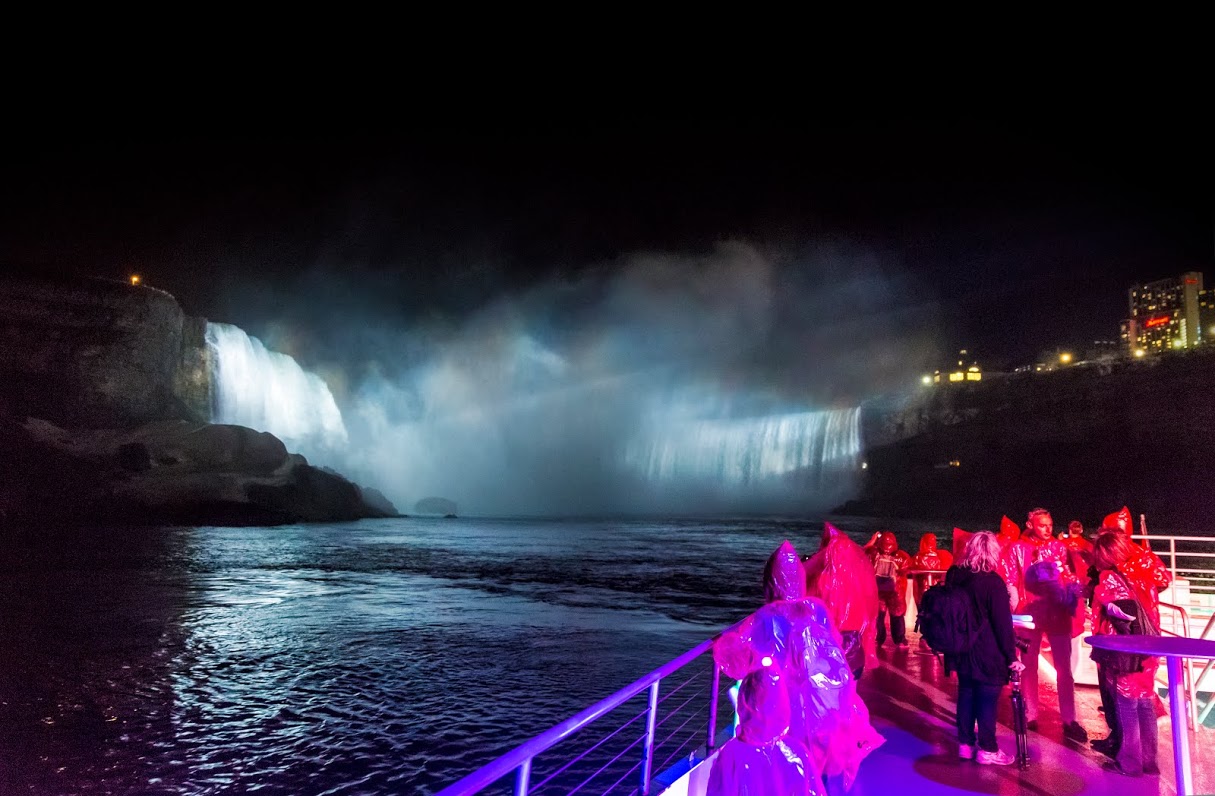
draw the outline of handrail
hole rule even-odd
[[[1188,718],[1191,731],[1198,726],[1199,719],[1198,714],[1196,683],[1193,676],[1192,659],[1186,658],[1184,662],[1187,685]],[[1180,614],[1182,631],[1181,635],[1171,631],[1163,631],[1175,636],[1189,638],[1189,614],[1185,608],[1158,600],[1158,607],[1176,611]],[[1172,710],[1178,706],[1171,706]]]
[[[464,796],[489,786],[513,771],[517,771],[516,793],[526,793],[532,759],[646,690],[650,689],[649,732],[653,732],[654,706],[657,695],[657,685],[661,680],[710,651],[719,633],[604,699],[531,739],[440,791],[435,796]],[[713,677],[715,686],[719,679]]]

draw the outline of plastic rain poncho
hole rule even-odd
[[[784,679],[774,667],[767,667],[746,675],[739,690],[737,705],[739,720],[736,740],[725,745],[714,760],[706,791],[707,796],[772,796],[787,794],[794,796],[817,796],[824,793],[819,773],[804,742],[790,733],[790,701]]]
[[[1049,633],[1070,633],[1074,637],[1083,633],[1086,611],[1083,599],[1083,588],[1077,576],[1072,572],[1070,551],[1062,541],[1054,538],[1042,540],[1030,534],[1025,534],[1005,549],[1001,563],[1001,575],[1019,600],[1014,613],[1032,615],[1037,628]]]
[[[1094,594],[1094,634],[1113,635],[1115,630],[1107,614],[1107,606],[1115,601],[1137,599],[1146,610],[1157,627],[1159,627],[1159,600],[1151,573],[1128,566],[1129,561],[1117,566],[1126,579],[1120,578],[1112,571],[1103,571]],[[1160,658],[1146,655],[1140,671],[1117,675],[1115,679],[1116,692],[1121,696],[1133,699],[1151,698],[1156,706],[1160,703],[1155,684],[1156,673],[1160,664]],[[1128,583],[1135,590],[1133,595],[1127,587]]]
[[[876,654],[876,625],[879,607],[876,582],[872,565],[863,548],[830,523],[825,523],[819,550],[805,561],[807,594],[820,599],[826,604],[833,625],[839,632],[857,632],[860,637],[866,665],[873,667],[879,663]]]
[[[906,614],[907,571],[910,567],[912,557],[906,552],[898,548],[897,537],[887,530],[877,533],[875,540],[863,547],[876,574],[879,578],[885,572],[891,579],[887,583],[890,590],[884,591],[879,583],[879,610],[885,610],[896,616],[902,616]]]
[[[965,557],[965,549],[967,544],[974,534],[954,526],[953,530],[952,547],[953,557],[955,561],[962,561]]]
[[[949,569],[955,559],[950,552],[937,548],[937,536],[933,533],[926,533],[921,537],[918,554],[912,558],[910,566],[911,570],[934,570],[942,572]],[[915,575],[913,582],[914,599],[918,605],[924,593],[928,587],[943,579],[943,575]]]
[[[1113,528],[1117,528],[1124,533],[1129,535],[1133,533],[1133,519],[1128,507],[1124,506],[1118,511],[1110,514],[1105,517],[1102,523],[1103,527]]]
[[[867,709],[859,696],[828,606],[816,598],[804,596],[805,577],[795,549],[786,541],[769,560],[765,570],[764,594],[772,601],[720,638],[714,649],[715,658],[729,677],[739,678],[750,672],[771,667],[783,673],[791,702],[791,735],[803,741],[811,753],[815,769],[840,778],[849,788],[863,759],[885,740],[871,727]]]

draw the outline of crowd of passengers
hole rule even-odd
[[[908,648],[905,621],[908,578],[917,604],[936,581],[972,596],[978,629],[967,652],[942,656],[945,672],[957,675],[957,757],[983,765],[1010,765],[1015,759],[997,746],[996,706],[1013,673],[1021,673],[1028,731],[1039,729],[1038,661],[1045,637],[1056,673],[1063,738],[1081,744],[1090,739],[1076,719],[1071,640],[1084,632],[1088,620],[1094,634],[1159,634],[1159,591],[1170,584],[1170,573],[1148,547],[1134,542],[1129,509],[1110,514],[1091,539],[1075,521],[1057,538],[1048,510],[1030,510],[1023,530],[1005,516],[999,533],[954,531],[953,553],[937,547],[935,534],[925,534],[915,557],[900,549],[893,533],[879,531],[863,547],[827,523],[817,553],[802,558],[787,540],[769,557],[763,572],[764,606],[720,638],[714,646],[714,658],[726,675],[737,680],[735,741],[721,750],[710,774],[709,796],[756,794],[843,794],[851,789],[862,761],[885,741],[874,728],[855,684],[888,636],[895,648]],[[1100,655],[1094,652],[1103,713],[1110,735],[1090,745],[1110,758],[1104,767],[1127,776],[1157,775],[1157,719],[1166,712],[1154,686],[1158,657]]]

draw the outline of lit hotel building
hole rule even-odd
[[[1200,291],[1198,295],[1199,313],[1200,340],[1206,345],[1215,344],[1215,287]]]
[[[1199,345],[1204,330],[1200,325],[1200,294],[1208,297],[1211,291],[1203,291],[1203,278],[1201,272],[1187,272],[1179,277],[1133,286],[1129,292],[1130,317],[1122,323],[1121,339],[1132,355],[1156,354],[1172,348],[1181,349]]]
[[[968,360],[968,351],[964,349],[959,352],[959,358],[956,366],[945,371],[937,370],[930,376],[926,375],[921,378],[924,385],[933,384],[975,382],[982,380],[982,372],[976,360]]]

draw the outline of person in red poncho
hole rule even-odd
[[[1036,629],[1017,631],[1030,644],[1024,658],[1026,669],[1023,681],[1028,728],[1036,731],[1038,724],[1039,702],[1038,662],[1044,635],[1049,641],[1057,682],[1064,737],[1080,742],[1087,741],[1087,732],[1076,720],[1074,681],[1071,666],[1071,639],[1083,632],[1084,606],[1082,599],[1083,587],[1070,570],[1070,555],[1067,547],[1053,536],[1053,521],[1047,509],[1037,508],[1028,513],[1025,533],[1005,550],[1003,558],[1003,575],[1018,603],[1015,613],[1032,615]]]
[[[1078,520],[1074,520],[1069,523],[1066,534],[1062,534],[1059,538],[1069,550],[1071,570],[1078,577],[1084,577],[1092,563],[1092,543],[1085,538],[1083,526]]]
[[[933,533],[925,533],[920,540],[919,552],[911,559],[910,570],[935,570],[943,572],[952,566],[954,558],[951,552],[937,548],[937,536]],[[924,574],[914,576],[913,585],[913,595],[918,607],[925,590],[943,579],[943,574],[937,575]]]
[[[1120,536],[1130,545],[1118,562],[1118,570],[1151,590],[1153,604],[1158,606],[1158,594],[1171,583],[1172,575],[1155,554],[1135,544],[1131,539],[1128,525],[1116,524],[1120,515],[1124,515],[1129,524],[1130,513],[1125,507],[1121,512],[1109,515],[1105,519],[1112,524],[1100,528],[1097,541],[1108,535]],[[1112,757],[1116,755],[1121,745],[1122,733],[1116,703],[1116,688],[1113,677],[1102,665],[1098,664],[1098,685],[1106,722],[1111,732],[1106,738],[1092,741],[1093,748]],[[1096,565],[1096,544],[1094,543],[1094,562],[1089,571],[1089,592],[1093,599],[1093,607],[1095,619],[1099,609],[1096,594],[1101,582],[1102,570]],[[1158,627],[1158,612],[1156,616]]]
[[[833,625],[841,632],[844,652],[855,678],[860,679],[866,665],[877,666],[876,633],[879,604],[873,568],[863,548],[830,523],[825,523],[819,550],[804,560],[807,594],[818,598],[826,604]]]
[[[1128,619],[1149,623],[1159,632],[1159,599],[1151,568],[1143,566],[1144,551],[1132,543],[1127,533],[1107,532],[1100,535],[1094,547],[1094,563],[1100,573],[1099,583],[1094,593],[1095,633],[1142,632],[1142,627],[1136,628]],[[1119,746],[1106,752],[1116,759],[1113,769],[1128,775],[1157,774],[1157,714],[1159,699],[1155,689],[1155,677],[1159,664],[1159,657],[1145,655],[1137,671],[1115,673],[1109,678],[1113,687],[1118,731],[1121,735]]]
[[[879,604],[876,643],[879,647],[885,643],[887,615],[889,615],[890,634],[895,645],[901,648],[908,647],[905,624],[907,580],[906,572],[910,568],[911,558],[905,551],[899,549],[896,537],[890,531],[882,531],[874,534],[864,549],[872,563],[876,581]]]

